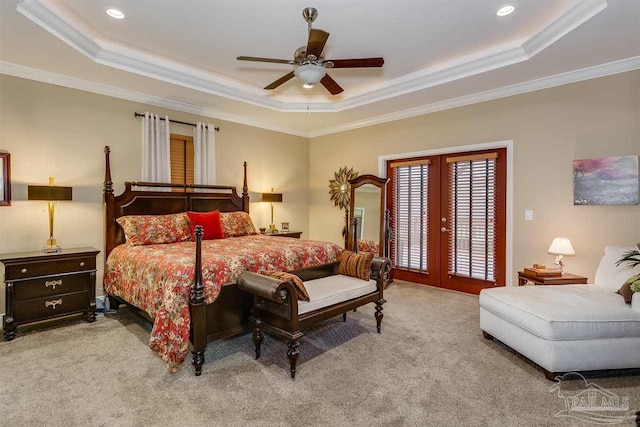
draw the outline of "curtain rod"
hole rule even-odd
[[[169,119],[170,122],[174,123],[181,124],[189,126],[195,126],[195,124],[191,123],[185,122]],[[136,117],[143,117],[146,115],[142,113],[135,112],[134,115]],[[216,131],[218,131],[221,129],[218,127],[214,127],[215,132]],[[166,120],[162,117],[160,117],[160,120]]]

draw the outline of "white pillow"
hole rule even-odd
[[[604,250],[604,255],[601,260],[595,275],[594,284],[606,286],[616,291],[624,284],[627,279],[636,274],[640,274],[640,264],[632,269],[628,268],[626,262],[616,267],[616,263],[626,252],[638,249],[634,247],[627,247],[607,246]]]

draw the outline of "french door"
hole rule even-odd
[[[477,294],[482,288],[505,285],[506,223],[506,149],[482,151],[396,160],[387,163],[387,176],[391,178],[388,202],[393,238],[391,242],[391,257],[394,265],[393,276],[395,278]]]

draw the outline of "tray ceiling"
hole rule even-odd
[[[624,0],[564,0],[510,1],[517,9],[510,16],[498,17],[495,12],[505,2],[490,0],[462,0],[400,1],[370,0],[300,2],[288,0],[245,2],[189,0],[93,0],[9,0],[0,4],[1,72],[130,99],[148,98],[152,104],[305,136],[314,136],[560,84],[640,68],[640,1]],[[295,49],[306,43],[307,26],[300,11],[309,5],[318,8],[318,17],[313,26],[331,33],[324,53],[332,59],[381,56],[386,59],[382,69],[333,69],[329,73],[346,90],[339,96],[329,96],[321,86],[305,90],[296,78],[270,92],[261,88],[292,70],[293,65],[240,62],[235,59],[239,55],[292,59]],[[114,6],[126,13],[124,20],[113,20],[104,11]]]

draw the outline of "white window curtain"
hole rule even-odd
[[[216,185],[215,153],[215,130],[214,125],[197,122],[194,131],[194,180],[195,184]]]
[[[146,112],[142,120],[142,181],[169,183],[171,182],[170,165],[170,125],[169,117],[165,116],[162,121],[159,115]],[[164,189],[163,190],[170,191],[170,189]]]

